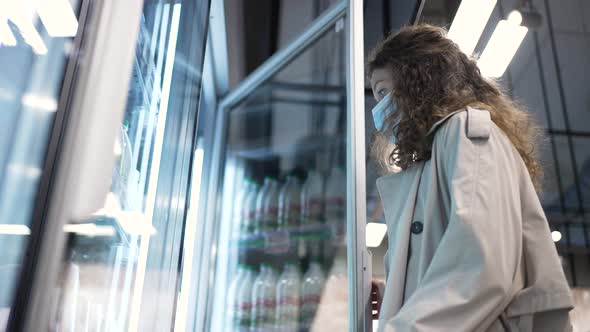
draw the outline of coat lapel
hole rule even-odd
[[[381,313],[381,319],[387,319],[393,317],[401,307],[403,303],[405,280],[405,274],[407,262],[410,237],[410,230],[422,171],[424,163],[420,162],[404,171],[377,178],[377,185],[384,208],[384,213],[388,229],[390,247],[388,251],[389,263],[386,292],[384,295]]]

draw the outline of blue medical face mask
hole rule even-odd
[[[394,99],[392,102],[391,92],[389,93],[372,109],[372,113],[375,126],[378,131],[387,136],[389,136],[390,141],[393,145],[397,143],[397,139],[396,134],[399,122],[399,117],[393,127],[393,131],[390,136],[384,133],[385,119],[389,116],[397,111],[397,105]]]

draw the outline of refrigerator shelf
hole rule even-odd
[[[291,142],[286,142],[283,144],[277,144],[271,147],[266,140],[249,141],[239,146],[234,146],[228,153],[237,157],[254,160],[269,160],[278,157],[287,157],[302,154],[312,154],[320,151],[344,146],[346,139],[341,136],[309,136],[299,140],[306,144],[299,144]]]
[[[346,95],[346,86],[333,84],[325,84],[294,82],[275,80],[276,81],[271,81],[260,87],[261,91],[270,90],[268,91],[284,90],[293,91],[308,92],[329,93],[333,93],[338,94],[344,96]]]
[[[130,233],[129,235],[114,217],[101,215],[97,215],[90,218],[81,223],[71,224],[67,226],[92,226],[91,229],[114,232],[108,235],[101,235],[97,232],[78,230],[69,232],[68,245],[72,254],[71,261],[77,263],[85,262],[106,263],[111,259],[110,255],[112,255],[111,250],[117,247],[122,247],[128,250],[133,246]],[[134,260],[131,256],[129,260]]]
[[[282,252],[282,249],[290,247],[296,242],[300,240],[311,241],[322,240],[320,241],[328,240],[334,237],[336,233],[335,229],[336,225],[320,224],[311,224],[294,227],[284,230],[266,230],[256,234],[243,234],[234,236],[233,242],[241,251],[247,251],[251,249],[260,250],[267,250],[270,252]],[[288,249],[283,250],[287,251]]]

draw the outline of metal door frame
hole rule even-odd
[[[349,309],[350,331],[356,331],[361,326],[365,326],[364,299],[368,294],[363,295],[363,284],[371,281],[365,276],[368,271],[365,244],[366,205],[365,182],[364,86],[363,4],[363,0],[344,0],[334,5],[318,18],[298,37],[287,46],[276,53],[261,65],[220,101],[216,114],[214,130],[215,134],[212,147],[211,166],[208,170],[207,201],[200,210],[206,211],[205,221],[199,230],[199,238],[203,241],[200,255],[198,299],[197,312],[205,319],[195,327],[205,330],[210,329],[212,309],[211,303],[214,295],[212,291],[215,281],[219,227],[218,218],[221,207],[221,182],[219,178],[222,172],[220,168],[224,160],[223,152],[225,146],[226,116],[230,109],[243,100],[267,80],[286,66],[315,42],[341,18],[346,17],[348,22],[347,30],[347,86],[348,90],[347,125],[347,177],[348,181],[347,186],[347,248],[350,302]]]
[[[347,107],[347,131],[349,135],[347,147],[347,194],[351,196],[347,205],[348,246],[353,249],[348,251],[349,286],[350,301],[356,304],[349,308],[350,313],[349,328],[354,331],[362,331],[371,330],[372,323],[369,299],[372,275],[370,255],[366,248],[365,230],[367,221],[366,199],[365,114],[365,102],[364,47],[363,0],[349,0],[347,30],[348,34],[347,61],[348,66],[347,75],[348,98]]]
[[[68,118],[75,80],[78,67],[81,63],[80,51],[85,39],[85,34],[87,27],[88,14],[91,9],[91,0],[81,0],[78,11],[78,18],[79,30],[73,41],[72,53],[68,56],[66,70],[63,78],[58,107],[52,127],[37,193],[34,204],[30,227],[30,236],[27,242],[19,274],[19,278],[10,313],[7,330],[19,330],[24,322],[27,305],[31,295],[31,284],[40,248],[39,243],[45,224],[43,219],[49,202],[49,192],[64,130]]]

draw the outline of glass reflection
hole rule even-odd
[[[211,331],[275,331],[340,330],[346,328],[348,317],[347,289],[346,252],[346,96],[345,35],[339,23],[226,115],[226,132],[222,184],[222,208],[219,215],[219,239]]]
[[[5,1],[0,3],[0,93],[0,201],[0,296],[0,330],[5,330],[8,318],[14,298],[24,253],[31,231],[31,224],[40,182],[53,125],[58,113],[58,105],[72,41],[77,32],[77,21],[78,1],[56,1],[60,4],[49,14],[44,3],[31,1]],[[60,31],[56,25],[56,18],[66,17],[69,25],[65,30]]]
[[[65,231],[69,233],[61,278],[57,288],[55,308],[52,324],[58,330],[126,331],[173,330],[180,278],[177,264],[180,260],[186,195],[188,186],[188,168],[176,169],[175,164],[188,165],[190,155],[183,151],[191,148],[191,132],[168,129],[181,122],[189,128],[196,119],[196,109],[186,110],[191,105],[198,104],[198,94],[193,92],[200,86],[202,59],[192,53],[201,53],[205,45],[204,32],[198,29],[206,29],[207,1],[178,2],[174,3],[158,0],[144,0],[126,107],[113,151],[116,157],[110,191],[103,208],[84,221],[66,225]]]

